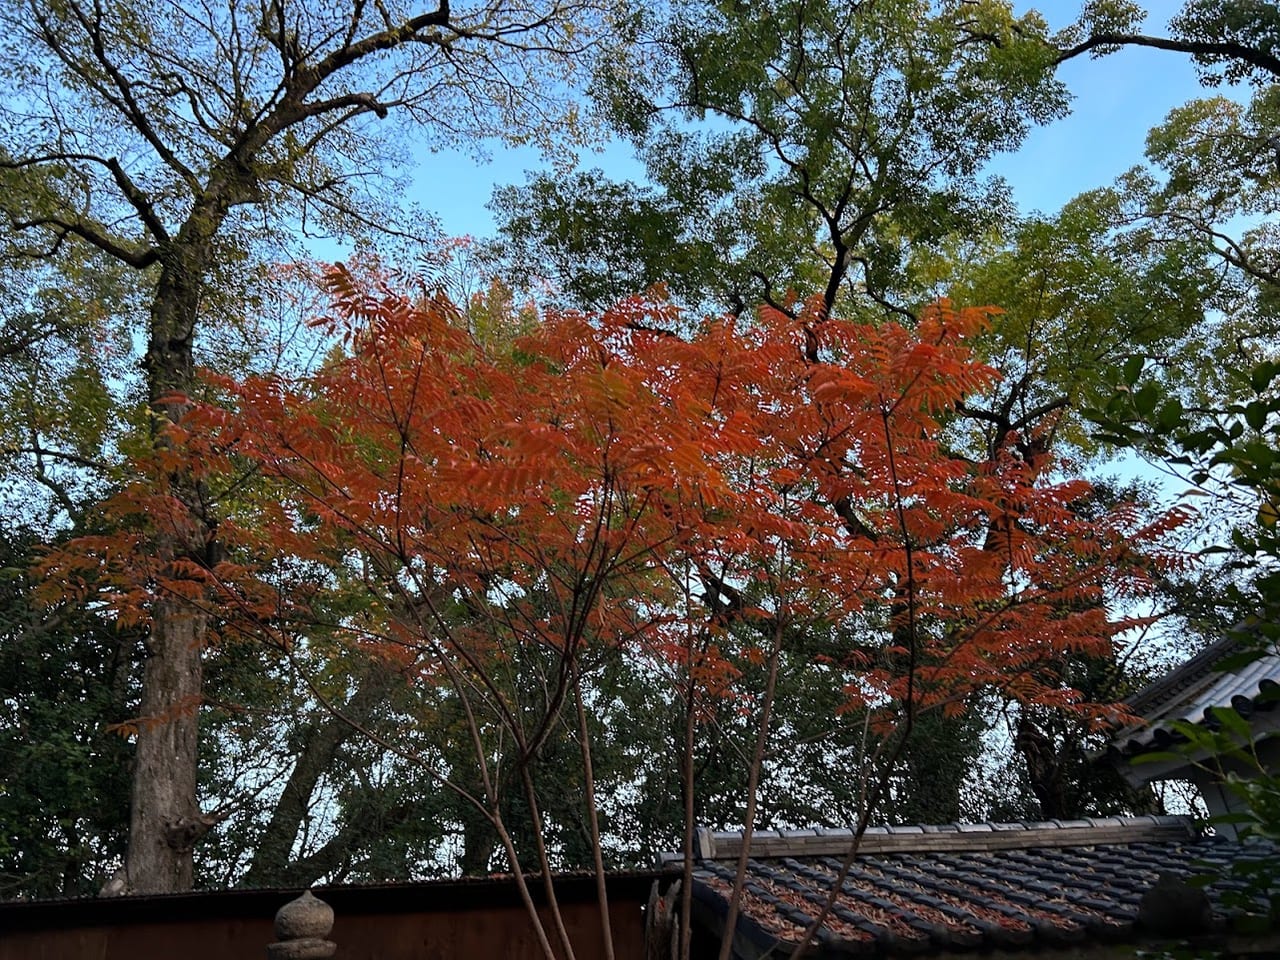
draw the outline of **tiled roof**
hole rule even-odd
[[[1233,707],[1245,717],[1258,713],[1269,713],[1280,706],[1280,654],[1273,649],[1239,669],[1224,671],[1219,667],[1223,660],[1242,651],[1239,639],[1229,637],[1215,643],[1184,664],[1129,698],[1125,704],[1143,721],[1121,730],[1113,740],[1113,747],[1125,753],[1134,753],[1169,740],[1170,721],[1214,722],[1206,712],[1210,707]]]
[[[876,956],[983,949],[1037,949],[1093,942],[1131,941],[1142,936],[1152,914],[1139,916],[1144,897],[1163,876],[1164,882],[1222,870],[1238,859],[1280,855],[1272,844],[1245,844],[1202,836],[1182,817],[1135,817],[1085,820],[883,828],[868,830],[827,923],[809,957]],[[848,831],[755,832],[736,940],[737,956],[748,960],[797,942],[826,899],[851,838]],[[698,920],[718,939],[723,926],[742,838],[739,833],[702,833],[695,873],[694,893]],[[1208,888],[1214,923],[1220,924],[1229,912],[1221,903],[1224,892],[1242,889],[1235,880],[1218,880]],[[1175,882],[1180,891],[1199,898],[1202,894]]]

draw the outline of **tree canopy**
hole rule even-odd
[[[42,774],[1,792],[0,894],[92,893],[118,866],[130,891],[628,865],[688,844],[692,825],[762,827],[998,816],[1055,817],[1156,809],[1157,797],[1127,790],[1092,760],[1117,707],[1161,659],[1137,639],[1173,620],[1196,631],[1274,607],[1278,125],[1273,6],[1188,0],[1161,33],[1136,3],[1096,0],[1058,30],[1036,10],[1000,0],[627,4],[610,0],[352,5],[13,2],[0,9],[9,92],[0,97],[0,498],[0,697],[14,733],[0,739],[7,768]],[[1071,109],[1061,64],[1135,46],[1192,57],[1213,95],[1174,109],[1128,172],[1050,212],[1026,215],[987,164]],[[494,194],[496,237],[440,242],[429,212],[448,184],[431,184],[408,206],[398,172],[416,150],[538,144],[555,166]],[[1147,481],[1107,476],[1123,443],[1194,482],[1202,509],[1171,503]],[[619,182],[574,153],[607,135],[632,145],[645,175]],[[316,268],[313,244],[337,242],[345,262]],[[549,952],[563,936],[552,918],[540,931]]]
[[[671,307],[632,299],[601,315],[547,315],[515,338],[476,339],[458,309],[436,296],[400,294],[336,266],[328,276],[342,350],[312,376],[216,380],[229,399],[195,408],[167,429],[166,457],[105,507],[120,533],[78,538],[46,568],[64,581],[91,583],[121,623],[146,627],[162,597],[207,598],[222,643],[253,637],[303,670],[311,645],[330,642],[363,652],[417,699],[410,723],[431,723],[447,710],[456,733],[444,744],[399,736],[382,744],[453,794],[495,834],[507,870],[564,866],[572,845],[549,815],[576,815],[590,851],[601,851],[594,754],[610,733],[590,725],[587,709],[610,689],[600,679],[623,659],[645,665],[686,708],[687,737],[709,724],[721,703],[745,712],[756,743],[744,819],[753,823],[758,780],[776,733],[768,720],[783,662],[835,690],[833,714],[860,717],[865,764],[888,760],[873,799],[891,783],[895,758],[916,723],[956,717],[986,693],[1100,722],[1117,716],[1115,705],[1085,700],[1066,666],[1077,657],[1111,658],[1117,636],[1134,624],[1101,603],[1140,593],[1168,562],[1162,540],[1183,521],[1177,511],[1149,523],[1127,506],[1087,511],[1088,484],[1054,479],[1051,457],[1023,458],[1011,444],[978,461],[948,451],[945,422],[962,397],[989,386],[996,372],[974,359],[969,345],[989,311],[936,305],[915,326],[854,324],[827,316],[820,295],[796,317],[768,311],[749,323],[725,317],[679,337]],[[176,463],[196,463],[213,503],[236,494],[220,525],[225,558],[210,566],[146,561],[146,531],[130,518],[173,514],[168,478]],[[583,794],[543,801],[548,778],[563,782],[564,767],[547,767],[567,723],[581,757],[556,761],[581,771]],[[705,752],[698,742],[682,756],[681,786],[691,796]],[[813,632],[858,638],[816,653]],[[367,737],[375,733],[344,711],[355,699],[329,705]],[[344,614],[328,598],[336,587],[357,597]],[[323,678],[303,672],[316,694],[328,700]],[[765,673],[763,702],[748,681]]]

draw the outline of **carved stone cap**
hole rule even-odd
[[[335,914],[330,906],[312,895],[309,890],[278,909],[275,918],[275,931],[278,942],[267,946],[268,960],[322,960],[335,956],[337,945],[325,938],[332,928]]]

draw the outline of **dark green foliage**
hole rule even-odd
[[[1178,741],[1169,750],[1149,752],[1134,759],[1135,764],[1171,761],[1197,765],[1213,776],[1235,800],[1240,811],[1212,817],[1209,823],[1232,828],[1241,839],[1258,838],[1272,843],[1258,846],[1254,856],[1233,861],[1227,876],[1234,882],[1221,890],[1222,904],[1234,912],[1231,921],[1240,931],[1263,932],[1280,920],[1280,879],[1275,852],[1280,839],[1280,775],[1260,758],[1259,742],[1254,740],[1250,722],[1232,707],[1214,707],[1207,722],[1174,721],[1170,726]],[[1196,879],[1202,886],[1224,879],[1216,873],[1208,873]],[[1238,663],[1221,665],[1230,669],[1238,668]]]
[[[997,304],[1001,309],[977,348],[1004,375],[988,399],[967,405],[968,420],[984,451],[998,451],[1014,432],[1037,453],[1098,452],[1079,411],[1109,393],[1108,371],[1132,356],[1159,356],[1168,359],[1168,376],[1193,394],[1202,382],[1191,353],[1204,348],[1208,306],[1223,286],[1207,248],[1193,238],[1162,239],[1151,225],[1127,226],[1126,198],[1119,189],[1098,189],[1075,198],[1054,215],[1036,215],[1004,225],[985,242],[967,244],[961,249],[917,252],[911,268],[918,281],[962,303]]]
[[[548,281],[566,305],[600,310],[631,292],[642,292],[662,283],[678,301],[696,303],[706,290],[715,287],[716,247],[713,239],[697,236],[690,215],[653,188],[631,183],[613,183],[601,171],[593,170],[562,177],[539,174],[522,187],[506,187],[496,191],[490,206],[501,224],[500,259],[510,267],[509,280],[529,290]]]
[[[139,637],[113,627],[69,598],[55,607],[45,608],[31,597],[39,577],[32,568],[38,556],[35,537],[27,529],[0,529],[0,898],[40,898],[94,895],[122,861],[128,824],[130,743],[108,726],[128,719],[136,678],[132,673]]]
[[[1272,386],[1280,377],[1280,364],[1265,359],[1232,378],[1236,383],[1235,398],[1214,409],[1189,410],[1144,374],[1144,365],[1135,362],[1122,371],[1118,390],[1103,408],[1093,413],[1106,441],[1138,448],[1186,472],[1191,481],[1237,504],[1230,543],[1211,548],[1210,553],[1225,555],[1227,568],[1239,575],[1229,588],[1229,597],[1238,606],[1251,607],[1258,622],[1250,634],[1266,646],[1280,641],[1280,524],[1276,524],[1280,498],[1280,396]]]

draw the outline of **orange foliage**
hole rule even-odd
[[[716,642],[717,620],[697,589],[707,573],[741,589],[758,584],[767,601],[741,615],[799,623],[837,622],[875,608],[888,612],[883,656],[851,651],[847,664],[865,663],[847,694],[850,708],[913,700],[919,706],[956,705],[977,690],[995,687],[1025,701],[1087,709],[1052,673],[1067,653],[1105,654],[1126,623],[1108,619],[1107,605],[1144,585],[1137,551],[1155,547],[1177,516],[1144,530],[1125,512],[1090,521],[1072,507],[1089,493],[1083,482],[1051,480],[1049,462],[1026,463],[1011,449],[992,462],[975,462],[947,452],[948,420],[960,400],[991,385],[997,373],[974,361],[966,342],[991,312],[937,304],[913,330],[767,312],[755,322],[717,318],[688,338],[665,334],[671,308],[634,299],[598,316],[558,313],[511,343],[479,342],[447,301],[412,299],[363,283],[339,265],[328,274],[336,316],[326,321],[346,346],[344,355],[303,381],[264,377],[215,381],[230,403],[194,408],[174,430],[167,456],[181,456],[237,501],[221,505],[218,535],[231,558],[156,567],[147,560],[146,540],[158,526],[184,522],[191,512],[165,498],[165,463],[114,503],[118,514],[148,517],[113,539],[84,540],[58,563],[83,580],[102,570],[122,619],[143,617],[158,590],[216,603],[227,629],[269,634],[287,647],[290,623],[306,622],[307,595],[282,572],[310,564],[362,582],[372,601],[363,617],[342,625],[350,638],[432,679],[449,672],[478,684],[523,645],[543,647],[573,671],[605,649],[623,647],[720,695],[732,693],[738,668]],[[818,338],[818,363],[805,358],[805,334]]]

